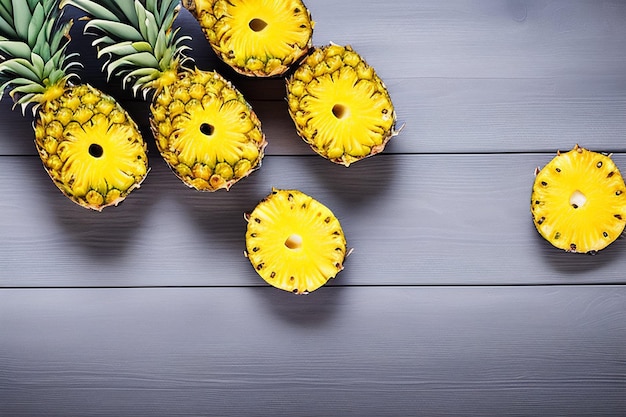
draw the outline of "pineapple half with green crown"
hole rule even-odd
[[[34,116],[35,145],[46,170],[58,188],[74,202],[84,207],[100,211],[106,206],[117,205],[134,189],[138,187],[147,175],[148,163],[145,144],[136,124],[122,107],[111,97],[89,85],[76,83],[78,77],[72,69],[78,65],[75,55],[66,53],[72,21],[63,22],[58,0],[0,0],[0,92],[8,91],[12,99],[25,110],[32,105]]]
[[[608,155],[590,151],[576,145],[573,150],[565,153],[559,153],[545,166],[537,170],[531,197],[531,211],[534,223],[540,234],[554,246],[569,252],[594,253],[608,246],[622,234],[626,224],[626,186],[618,168]]]
[[[181,7],[178,0],[103,0],[96,2],[89,0],[62,0],[62,6],[71,5],[83,10],[90,18],[83,31],[97,35],[93,45],[97,47],[99,57],[108,57],[104,65],[108,75],[122,76],[124,87],[131,86],[136,93],[141,91],[145,97],[152,94],[150,124],[160,153],[176,175],[188,186],[201,191],[228,189],[235,183],[260,167],[266,144],[260,121],[241,93],[218,73],[185,66],[193,60],[184,53],[189,48],[182,43],[189,38],[179,35],[179,28],[172,27]]]
[[[183,4],[197,19],[213,49],[220,58],[238,72],[250,76],[268,77],[282,75],[311,48],[314,23],[309,12],[301,0],[182,0]]]
[[[382,152],[390,139],[400,133],[396,128],[396,113],[386,86],[373,69],[350,46],[331,45],[315,48],[287,80],[287,95],[289,112],[294,122],[298,133],[314,151],[333,162],[347,166],[362,159]]]
[[[270,195],[260,202],[251,213],[244,216],[248,222],[246,237],[246,249],[245,254],[259,275],[268,283],[277,288],[299,294],[305,294],[318,289],[342,270],[345,257],[351,252],[347,250],[345,236],[339,221],[329,208],[305,193],[297,190],[283,190],[273,189]]]

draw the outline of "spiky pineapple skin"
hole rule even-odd
[[[298,134],[317,153],[335,163],[347,166],[353,163],[383,151],[388,141],[400,132],[396,129],[396,112],[386,86],[370,65],[349,45],[344,46],[332,44],[327,46],[315,47],[286,81],[289,114],[294,122]],[[339,125],[341,117],[335,113],[336,105],[344,107],[347,115],[345,120],[351,121],[355,134]],[[354,103],[364,103],[372,112],[367,114],[363,111],[351,112],[350,105],[344,106],[343,101],[352,103],[354,108],[359,106]],[[342,86],[345,93],[344,97],[334,97],[336,86]],[[367,131],[355,132],[361,127],[366,125],[370,126]],[[313,102],[318,109],[312,109]]]
[[[541,236],[554,246],[567,252],[582,253],[595,253],[605,248],[617,239],[623,232],[626,222],[626,186],[618,168],[609,155],[591,151],[576,145],[573,150],[563,153],[559,152],[549,163],[537,171],[531,195],[530,209],[535,227]]]
[[[45,169],[58,188],[73,201],[81,206],[99,211],[108,206],[117,205],[126,198],[131,191],[139,187],[148,173],[147,147],[136,124],[116,100],[86,83],[75,86],[66,86],[62,95],[50,101],[44,102],[38,109],[36,118],[34,122],[35,144]],[[125,143],[120,143],[128,153],[123,157],[125,161],[119,161],[119,170],[124,171],[116,175],[118,181],[112,181],[105,177],[94,183],[79,186],[77,177],[70,164],[89,165],[93,160],[74,161],[78,156],[66,150],[68,145],[77,142],[77,133],[88,132],[93,129],[112,132],[117,130],[126,136]],[[95,137],[89,142],[97,144],[100,138]]]
[[[227,190],[235,183],[260,167],[267,142],[261,128],[261,122],[239,91],[220,75],[214,72],[195,69],[180,72],[175,82],[160,89],[154,97],[151,106],[151,126],[160,153],[177,176],[190,187],[203,191]],[[214,135],[203,134],[203,125],[212,127],[217,126]],[[226,116],[233,123],[228,126],[224,126]],[[207,109],[216,110],[209,114]]]
[[[301,0],[267,1],[261,0],[253,2],[225,0],[183,0],[182,3],[197,19],[211,46],[219,57],[236,71],[247,76],[269,77],[282,75],[305,55],[312,46],[312,36],[314,25],[310,12]],[[278,39],[266,40],[259,36],[264,30],[255,31],[251,22],[256,18],[267,18],[270,30],[277,25],[285,25],[273,33],[279,35]],[[240,49],[241,44],[254,51],[250,52]]]
[[[307,294],[321,287],[343,270],[345,257],[349,254],[345,236],[339,221],[330,209],[312,197],[298,190],[273,189],[271,193],[260,202],[251,213],[245,216],[248,223],[246,234],[246,249],[245,254],[258,274],[269,284],[279,289],[298,294]]]

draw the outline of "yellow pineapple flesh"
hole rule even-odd
[[[238,72],[246,75],[264,77],[282,75],[310,49],[314,24],[310,13],[301,0],[260,0],[256,1],[238,0],[183,0],[183,5],[196,17],[216,54],[225,62]]]
[[[48,173],[59,188],[69,197],[82,206],[98,210],[111,205],[116,205],[143,181],[148,171],[146,147],[137,126],[127,113],[113,98],[90,86],[85,84],[65,88],[62,95],[51,101],[46,102],[40,107],[35,123],[35,141],[39,154]]]
[[[261,129],[260,121],[240,93],[218,73],[196,70],[182,72],[175,82],[160,89],[152,101],[152,129],[161,153],[177,175],[186,183],[196,189],[213,191],[222,188],[229,189],[231,185],[249,174],[255,168],[260,166],[266,141]]]
[[[577,146],[567,153],[559,153],[545,166],[537,171],[531,195],[531,211],[534,223],[540,234],[555,247],[571,252],[593,253],[605,248],[621,235],[626,224],[626,186],[618,168],[609,156]]]
[[[389,140],[399,132],[395,129],[396,117],[394,107],[386,87],[374,70],[350,46],[330,45],[314,49],[287,80],[287,96],[290,114],[301,137],[311,146],[314,151],[333,162],[347,166],[366,157],[382,152]]]
[[[328,280],[335,277],[343,268],[343,263],[347,253],[345,236],[338,220],[331,210],[318,201],[298,190],[283,190],[273,189],[272,193],[259,203],[253,211],[246,218],[248,222],[246,237],[246,255],[257,272],[266,282],[277,288],[299,294],[309,293],[324,285]]]

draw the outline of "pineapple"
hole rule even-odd
[[[281,190],[273,189],[271,194],[261,201],[251,213],[245,216],[248,223],[246,237],[246,255],[257,272],[266,282],[277,288],[299,294],[303,294],[316,290],[343,269],[343,263],[347,254],[345,237],[338,220],[328,208],[308,195],[296,190]]]
[[[179,35],[179,28],[172,27],[180,8],[179,0],[104,0],[97,3],[90,0],[62,0],[62,6],[72,5],[81,9],[92,18],[85,26],[85,33],[95,33],[98,37],[93,43],[100,57],[109,57],[104,66],[108,74],[123,76],[124,87],[132,86],[135,92],[141,91],[145,97],[152,95],[150,123],[160,153],[176,175],[188,186],[201,191],[227,190],[235,183],[260,167],[266,143],[259,119],[239,91],[218,73],[184,65],[192,60],[185,54],[184,37]]]
[[[261,0],[257,1],[237,0],[183,0],[183,4],[199,22],[211,46],[220,58],[238,72],[250,76],[268,77],[282,75],[310,49],[314,24],[308,10],[300,0]]]
[[[295,123],[298,134],[311,146],[314,151],[333,162],[347,166],[364,158],[381,152],[391,137],[397,135],[399,131],[395,129],[396,117],[393,105],[385,85],[372,68],[349,46],[331,45],[314,49],[287,80],[287,96],[290,115]]]
[[[606,247],[622,234],[626,223],[626,186],[618,168],[608,155],[590,151],[576,145],[573,150],[565,153],[559,153],[543,168],[537,170],[531,197],[531,211],[536,228],[543,237],[556,247],[571,252],[594,253]]]
[[[78,77],[71,69],[78,65],[74,60],[75,56],[66,53],[72,21],[62,22],[62,13],[56,0],[0,0],[0,92],[8,91],[11,97],[23,110],[32,105],[34,116],[35,144],[45,169],[58,188],[70,199],[81,206],[99,211],[107,206],[116,205],[141,184],[148,172],[146,146],[135,123],[124,109],[111,97],[89,85],[77,83]]]

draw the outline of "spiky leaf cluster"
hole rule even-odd
[[[61,6],[72,5],[84,11],[91,17],[85,28],[85,32],[99,36],[92,44],[98,48],[98,58],[103,57],[107,59],[104,65],[108,76],[114,75],[123,77],[123,83],[126,88],[130,82],[134,91],[143,90],[144,94],[150,89],[159,87],[161,77],[169,71],[175,70],[188,59],[183,52],[189,48],[182,43],[189,37],[178,35],[179,28],[170,30],[180,8],[180,0],[141,0],[127,1],[101,0],[97,2],[89,0],[61,0]]]
[[[73,21],[62,21],[62,12],[59,8],[59,0],[0,0],[0,54],[2,58],[0,65],[0,93],[9,90],[12,98],[24,107],[30,103],[40,103],[45,100],[44,94],[49,87],[59,84],[76,75],[71,72],[71,67],[80,65],[72,59],[76,54],[66,55],[66,48],[69,41],[68,34]]]

